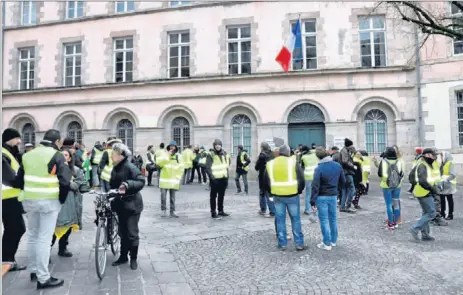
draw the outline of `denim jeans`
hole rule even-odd
[[[235,183],[237,188],[237,192],[241,192],[241,188],[239,180],[240,176],[242,176],[243,180],[244,187],[245,193],[248,193],[248,187],[247,172],[244,172],[236,171],[235,178]]]
[[[262,190],[260,190],[259,195],[259,199],[261,212],[266,212],[268,207],[270,214],[275,215],[275,206],[273,201],[271,201],[268,195],[268,193]]]
[[[310,202],[311,196],[311,188],[312,180],[306,180],[305,183],[305,212],[308,213],[310,212],[311,208]]]
[[[49,264],[51,246],[50,241],[52,240],[54,233],[59,212],[60,213],[61,205],[57,199],[52,199],[50,200],[36,200],[38,201],[26,200],[23,202],[24,208],[27,213],[27,222],[28,226],[27,230],[28,242],[28,270],[32,273],[36,273],[38,281],[41,283],[45,283],[50,277],[50,273],[48,268]]]
[[[98,169],[98,165],[92,165],[92,172],[91,170],[92,178],[92,186],[95,187],[99,186],[100,182],[99,183]]]
[[[419,202],[422,209],[422,216],[418,221],[412,228],[413,231],[418,232],[416,231],[421,231],[423,236],[424,235],[429,235],[430,231],[430,229],[429,222],[433,220],[436,216],[435,204],[434,203],[434,198],[432,194],[430,194],[426,197],[419,197],[417,198]]]
[[[341,205],[341,209],[346,209],[346,204],[348,208],[349,207],[351,206],[352,200],[355,193],[355,189],[353,177],[352,175],[346,175],[346,182],[343,188],[342,193]]]
[[[316,203],[316,207],[317,207],[321,230],[323,238],[323,242],[326,246],[330,246],[336,243],[338,237],[337,220],[337,196],[318,196]]]
[[[400,199],[400,188],[383,188],[383,193],[384,199],[386,206],[386,211],[389,224],[390,223],[395,223],[399,220],[400,216],[400,207],[399,203]]]
[[[161,209],[162,211],[166,211],[167,209],[166,202],[167,204],[167,194],[169,191],[170,201],[170,212],[173,213],[175,212],[175,206],[176,194],[176,190],[172,189],[160,189],[161,193]]]
[[[101,180],[101,191],[104,192],[108,192],[110,190],[110,186],[109,182],[105,180]]]
[[[304,246],[304,237],[302,231],[301,225],[300,210],[300,196],[290,197],[280,197],[274,196],[275,212],[276,210],[275,220],[278,239],[278,244],[280,247],[287,246],[286,218],[286,211],[288,211],[290,217],[293,235],[296,246]]]

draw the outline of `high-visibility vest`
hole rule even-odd
[[[446,178],[450,177],[450,169],[452,164],[453,166],[453,162],[451,161],[447,161],[444,165],[443,169],[443,173],[442,177],[445,179],[448,179]],[[456,178],[455,178],[450,181],[451,184],[456,186],[457,183]]]
[[[159,182],[159,187],[162,189],[170,189],[179,190],[182,177],[183,176],[184,168],[181,155],[175,154],[168,157],[161,156],[158,160],[157,164],[161,169],[160,177]]]
[[[38,147],[23,155],[22,159],[24,171],[24,188],[20,196],[20,201],[27,200],[35,200],[58,199],[59,195],[59,181],[57,176],[53,175],[48,172],[48,164],[58,151],[51,147],[40,145]]]
[[[240,156],[240,160],[243,166],[242,167],[243,170],[247,172],[248,170],[249,172],[249,165],[245,166],[244,166],[246,163],[245,156],[248,154],[244,151],[242,151]]]
[[[280,156],[266,163],[266,169],[270,180],[271,194],[277,196],[292,196],[298,194],[298,185],[296,169],[296,160],[292,157]]]
[[[99,150],[95,148],[94,148],[92,152],[94,156],[93,155],[93,159],[92,164],[95,165],[99,165],[100,162],[102,158],[104,151]]]
[[[313,152],[310,152],[310,153],[303,155],[301,159],[304,164],[304,176],[305,180],[313,180],[315,170],[318,165],[319,160]]]
[[[440,181],[441,177],[439,168],[436,169],[435,165],[431,166],[423,160],[420,160],[417,165],[415,172],[416,185],[415,186],[413,191],[413,195],[416,197],[423,197],[427,196],[430,192],[422,187],[419,183],[418,171],[420,165],[425,165],[427,172],[427,182],[432,186],[433,186],[438,182]]]
[[[371,164],[370,159],[368,156],[364,156],[366,157],[363,157],[363,160],[361,164],[362,170],[362,182],[365,186],[368,181],[371,171]]]
[[[228,162],[228,166],[232,165],[231,164],[231,158],[229,154],[227,152],[226,157],[226,158]]]
[[[200,153],[200,158],[198,162],[198,164],[203,165],[205,165],[206,164],[208,152],[204,151],[205,152]]]
[[[212,166],[211,164],[211,169],[213,177],[217,179],[228,178],[228,171],[230,163],[228,159],[228,154],[219,156],[214,153],[215,154],[211,154],[213,161]]]
[[[2,182],[2,200],[11,198],[18,197],[19,193],[20,193],[20,189],[14,188],[10,186],[4,185]],[[16,174],[20,166],[18,161],[16,159],[6,148],[2,147],[2,152],[6,157],[10,159],[11,167]]]
[[[382,176],[380,186],[382,188],[389,188],[387,184],[388,172],[389,164],[393,164],[397,163],[397,167],[399,171],[399,173],[403,171],[403,167],[402,162],[399,158],[399,160],[395,160],[383,159],[382,162],[381,167],[382,165]],[[389,163],[386,162],[388,161]],[[400,188],[400,183],[399,186]]]
[[[101,175],[101,179],[106,181],[109,182],[110,182],[112,169],[113,169],[113,163],[111,155],[112,153],[112,148],[108,149],[107,149],[103,152],[108,154],[108,164],[105,165],[102,171]]]
[[[184,169],[188,169],[193,167],[193,164],[194,154],[192,150],[188,148],[186,148],[182,153],[182,157],[183,161]]]

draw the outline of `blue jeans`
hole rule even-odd
[[[310,201],[311,197],[311,188],[312,180],[306,180],[305,183],[305,212],[309,213],[311,209]]]
[[[300,210],[300,196],[290,197],[280,197],[274,196],[274,201],[276,213],[275,220],[278,239],[278,244],[280,247],[287,246],[286,218],[286,211],[288,211],[291,221],[292,230],[296,247],[297,246],[304,246],[304,237],[302,231],[301,225]]]
[[[399,220],[400,216],[400,207],[399,203],[400,199],[400,188],[383,188],[383,193],[384,199],[386,206],[386,210],[388,218],[388,222],[391,223],[395,223]]]
[[[331,246],[332,243],[336,243],[338,237],[337,220],[337,196],[318,196],[316,203],[320,224],[320,226],[323,238],[323,243],[328,246]]]
[[[275,209],[274,202],[271,201],[268,195],[268,193],[262,190],[260,190],[259,195],[259,199],[261,212],[266,212],[268,206],[269,211],[271,215],[275,215]]]
[[[433,220],[436,216],[435,204],[434,203],[434,198],[432,194],[430,194],[426,197],[419,197],[417,198],[419,202],[422,209],[422,216],[418,221],[412,228],[413,231],[418,232],[416,231],[421,231],[423,236],[424,234],[425,236],[430,234],[430,229],[429,222]]]
[[[346,209],[346,203],[348,208],[349,207],[350,207],[355,193],[355,189],[353,177],[352,175],[346,175],[346,182],[342,190],[341,209]]]

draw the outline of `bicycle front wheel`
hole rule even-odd
[[[100,222],[97,228],[95,242],[95,261],[96,271],[99,278],[101,280],[103,279],[105,272],[107,260],[107,231],[105,221],[103,218]]]
[[[111,250],[113,254],[113,255],[117,255],[119,251],[120,238],[119,236],[118,225],[118,221],[117,216],[113,214],[112,216],[111,223],[110,240],[111,246]]]

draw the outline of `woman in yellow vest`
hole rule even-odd
[[[191,145],[188,145],[181,154],[182,156],[184,168],[183,181],[184,186],[185,184],[190,183],[190,179],[192,172],[194,156],[194,153]]]
[[[110,190],[110,185],[109,185],[111,177],[111,173],[113,168],[113,162],[111,157],[112,149],[112,145],[116,143],[122,143],[122,141],[121,140],[114,137],[109,137],[99,165],[99,167],[101,171],[101,188],[103,192],[106,192]]]
[[[456,178],[455,166],[453,163],[453,158],[450,152],[444,151],[442,154],[442,163],[440,167],[440,171],[443,182],[442,190],[440,190],[441,212],[441,216],[448,220],[453,220],[454,205],[453,196],[457,191],[456,186],[457,185]],[[446,200],[449,206],[448,215],[445,215],[446,207]]]

